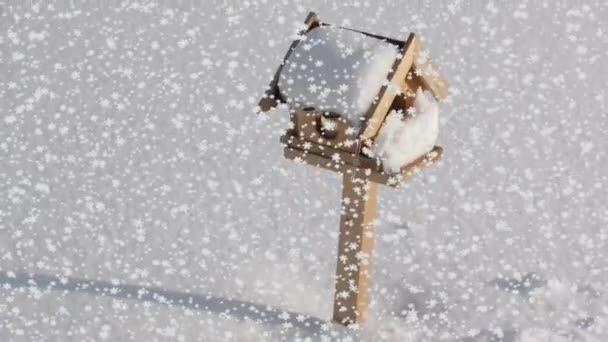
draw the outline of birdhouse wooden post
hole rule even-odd
[[[442,154],[442,148],[432,144],[421,153],[395,169],[388,166],[389,161],[373,153],[376,139],[389,139],[382,135],[389,113],[401,113],[403,120],[397,120],[397,124],[407,128],[409,120],[419,120],[416,127],[420,126],[420,119],[408,118],[409,113],[418,109],[416,99],[424,95],[420,91],[428,91],[437,101],[447,97],[447,86],[443,77],[432,64],[416,35],[412,33],[402,41],[323,23],[313,12],[305,19],[305,27],[296,41],[292,44],[259,103],[260,111],[268,112],[282,102],[289,106],[291,126],[281,138],[285,158],[342,173],[342,190],[341,213],[336,269],[333,318],[335,322],[346,325],[362,322],[366,317],[369,298],[370,268],[374,238],[374,222],[376,213],[378,184],[396,187],[415,174],[438,161]],[[323,108],[327,101],[320,104],[302,102],[302,98],[290,99],[280,85],[283,76],[286,85],[293,84],[293,77],[284,75],[285,68],[306,69],[306,65],[290,63],[290,58],[301,58],[307,51],[324,42],[312,40],[308,45],[300,46],[314,29],[327,27],[346,31],[350,34],[361,34],[367,39],[373,38],[395,49],[396,53],[385,75],[381,75],[381,81],[369,104],[364,104],[364,115],[360,121],[348,119],[348,113],[338,113],[331,108]],[[303,79],[327,85],[327,81],[309,75]],[[345,83],[334,94],[344,94],[342,87],[349,87]],[[315,61],[307,58],[317,66],[322,66],[324,61]],[[319,96],[331,96],[331,90]],[[329,51],[335,55],[341,52]],[[404,149],[414,146],[404,145]]]

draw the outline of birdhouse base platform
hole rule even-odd
[[[382,166],[373,159],[352,153],[346,152],[326,146],[311,143],[291,135],[282,135],[281,142],[285,144],[284,153],[285,158],[329,170],[368,180],[372,182],[398,188],[402,182],[407,180],[426,168],[430,167],[440,160],[443,152],[443,148],[439,146],[435,146],[431,151],[415,160],[415,161],[402,167],[400,172],[396,173],[389,173],[382,171]]]

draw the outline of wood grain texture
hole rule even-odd
[[[377,196],[377,184],[373,182],[360,178],[343,175],[343,181],[340,230],[338,246],[334,299],[333,321],[345,325],[363,322],[366,318],[369,299],[369,292],[371,261],[374,239],[374,229],[373,222],[376,216]]]
[[[371,141],[377,134],[387,115],[395,97],[398,93],[403,91],[406,77],[414,61],[415,56],[413,52],[418,40],[414,33],[410,34],[404,45],[400,50],[401,58],[397,59],[394,64],[391,72],[388,76],[389,83],[381,88],[376,100],[369,109],[366,116],[367,119],[360,137],[364,142]]]
[[[343,151],[353,153],[357,152],[357,130],[349,124],[347,120],[341,117],[334,120],[336,127],[336,136],[330,139],[322,136],[319,124],[321,120],[322,111],[309,111],[302,109],[297,109],[291,116],[291,120],[294,126],[295,136],[300,139],[308,141],[312,143],[331,147]]]
[[[427,52],[424,49],[422,44],[419,40],[413,47],[413,53],[416,57],[414,58],[413,69],[414,74],[419,81],[424,89],[430,91],[438,101],[445,99],[448,94],[448,87],[447,82],[444,76],[433,63]]]
[[[365,169],[370,169],[376,171],[381,171],[381,165],[373,159],[360,156],[353,151],[352,152],[340,150],[326,145],[317,144],[295,137],[297,136],[284,135],[280,139],[282,143],[293,148],[330,159],[334,163],[341,164],[343,163]]]
[[[357,164],[357,161],[350,161],[347,159],[337,161],[329,157],[317,154],[313,151],[300,149],[295,145],[288,144],[284,149],[284,154],[285,158],[325,169],[368,180],[395,188],[399,187],[401,183],[411,178],[423,170],[437,163],[442,158],[443,148],[439,146],[435,146],[432,151],[422,156],[415,161],[401,168],[400,173],[394,174],[389,174],[377,171],[370,167],[365,167],[363,163]]]

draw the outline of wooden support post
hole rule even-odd
[[[374,230],[373,223],[376,213],[378,184],[355,176],[343,174],[343,189],[337,265],[335,287],[333,320],[338,323],[346,325],[362,322],[366,317],[369,298],[370,266],[374,239]]]

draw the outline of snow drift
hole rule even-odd
[[[414,110],[410,113],[405,113],[394,110],[390,112],[381,128],[372,148],[373,154],[381,159],[386,170],[393,172],[398,172],[402,166],[412,162],[432,149],[437,139],[439,130],[438,109],[438,105],[433,99],[431,95],[424,91],[418,89],[414,105]]]

